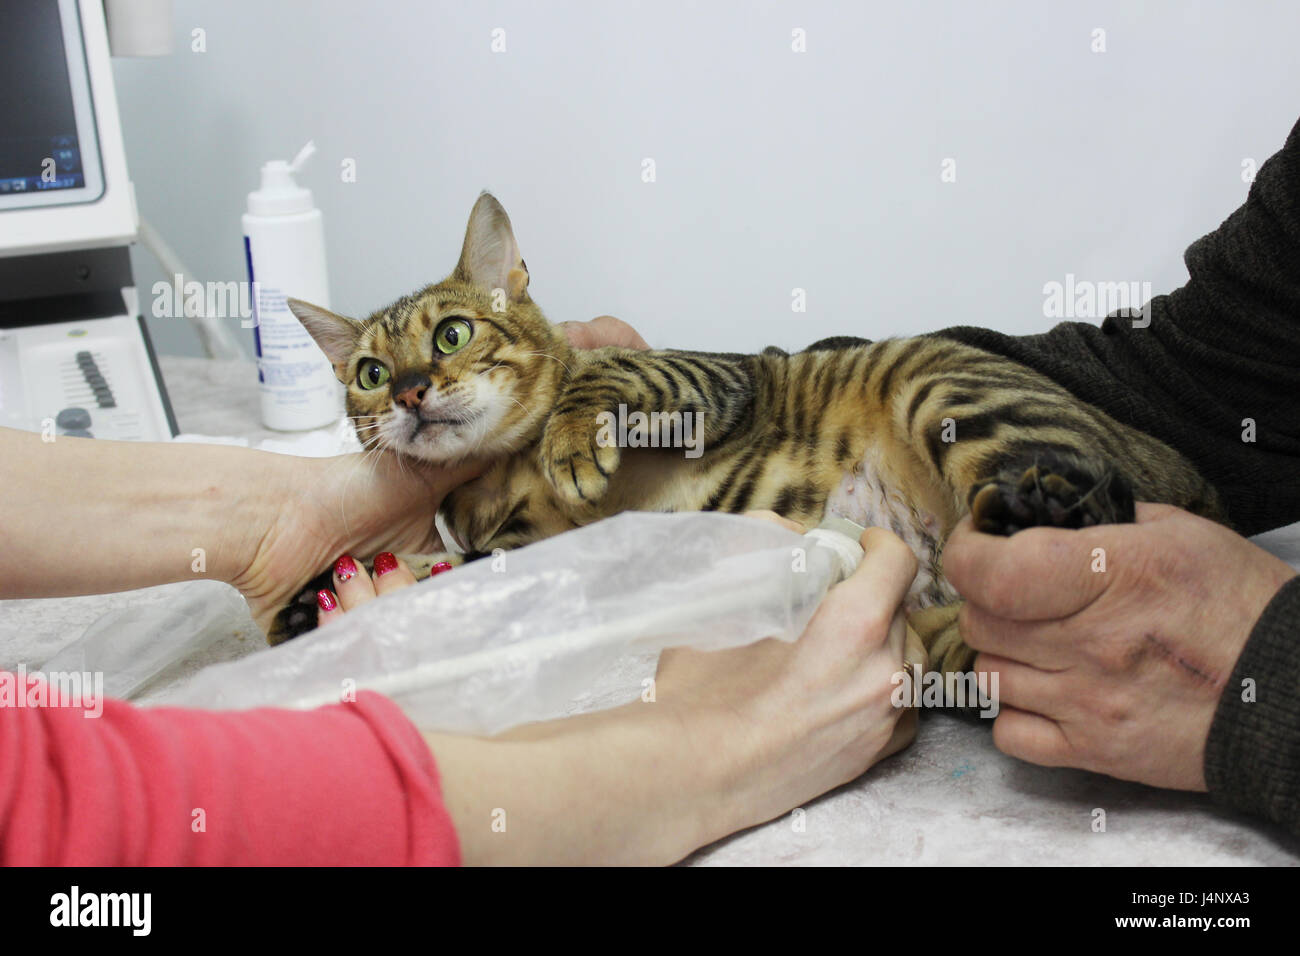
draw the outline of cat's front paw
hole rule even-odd
[[[291,602],[277,613],[267,633],[267,643],[274,646],[295,638],[316,628],[318,617],[318,608],[317,597],[319,591],[333,588],[332,568],[323,572],[303,587]]]
[[[617,469],[621,458],[621,451],[615,442],[609,440],[593,413],[576,412],[552,418],[547,422],[538,451],[543,473],[559,497],[569,504],[578,507],[597,503],[606,492],[610,478]]]
[[[1100,524],[1127,523],[1135,520],[1135,505],[1130,485],[1116,470],[1074,455],[1050,451],[1027,456],[1003,470],[995,479],[977,484],[971,489],[969,505],[974,527],[983,533],[1008,536],[1027,527],[1046,526],[1078,529]]]

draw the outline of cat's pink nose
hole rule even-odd
[[[415,409],[419,407],[427,390],[427,386],[415,386],[397,394],[393,400],[399,404],[404,406],[409,409]]]
[[[409,409],[418,409],[431,383],[427,375],[415,371],[401,376],[393,384],[393,401]]]

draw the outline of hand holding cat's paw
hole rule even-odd
[[[574,507],[597,503],[607,491],[610,476],[617,470],[621,457],[621,450],[615,442],[608,441],[598,424],[594,413],[584,411],[552,418],[545,427],[539,450],[543,471],[549,483],[563,500]]]
[[[958,618],[961,634],[977,652],[975,671],[998,675],[999,713],[993,726],[995,746],[1012,756],[1051,767],[1076,767],[1158,787],[1206,790],[1206,743],[1219,708],[1255,708],[1233,692],[1231,677],[1257,620],[1295,572],[1281,560],[1220,525],[1167,505],[1139,504],[1136,524],[1112,524],[1066,533],[1050,530],[1003,539],[973,532],[963,520],[945,545],[944,561],[949,580],[967,600]],[[1110,564],[1098,569],[1097,553],[1112,555]],[[1260,675],[1260,700],[1267,693],[1264,675]]]

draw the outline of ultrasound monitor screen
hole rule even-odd
[[[79,135],[76,96],[88,99],[83,62],[73,63],[74,73],[70,73],[69,51],[65,44],[65,16],[76,17],[75,7],[52,0],[25,0],[21,3],[6,4],[0,32],[0,197],[11,208],[21,193],[40,203],[37,193],[83,189],[87,184],[82,152],[89,149],[92,163],[97,160],[95,142],[83,143]],[[79,59],[83,50],[73,50]]]

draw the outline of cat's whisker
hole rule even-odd
[[[359,453],[362,459],[348,475],[344,485],[343,493],[340,499],[340,519],[346,536],[350,531],[346,507],[349,498],[349,488],[358,471],[366,468],[372,457],[381,448],[376,441],[373,446],[369,447],[363,438],[362,442],[363,450]],[[338,458],[339,463],[351,461],[351,456]]]
[[[405,478],[409,475],[405,465],[404,460],[405,456],[397,453],[395,456],[399,471],[400,474]]]
[[[381,442],[375,441],[372,447],[365,452],[362,462],[363,467],[368,466],[370,471],[369,477],[373,479],[377,472],[380,460],[387,450]]]
[[[523,353],[524,357],[531,356],[539,356],[552,359],[558,363],[565,370],[566,374],[572,375],[569,366],[556,356],[552,355],[548,352],[542,351],[536,351]]]
[[[476,426],[478,436],[475,442],[472,454],[477,454],[488,434],[488,428],[485,422]]]
[[[1065,509],[1068,512],[1080,507],[1086,503],[1095,493],[1104,488],[1109,487],[1112,477],[1112,473],[1109,470],[1098,479],[1096,484],[1083,495]]]

